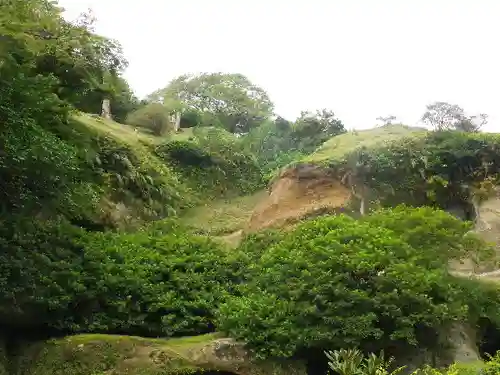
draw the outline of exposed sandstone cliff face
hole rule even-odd
[[[478,234],[481,238],[495,246],[496,250],[497,259],[500,259],[500,188],[497,188],[494,194],[489,198],[479,204],[476,209],[476,214],[474,232]],[[500,280],[500,271],[497,264],[493,263],[474,264],[471,260],[466,259],[461,262],[452,262],[450,266],[454,272],[463,276],[473,276],[488,280]]]
[[[286,170],[273,182],[268,196],[255,208],[246,231],[251,232],[271,227],[281,227],[291,220],[299,218],[315,210],[326,208],[341,208],[346,206],[351,197],[351,191],[338,180],[328,175],[328,171],[321,167],[305,164]]]

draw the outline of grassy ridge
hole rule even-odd
[[[326,162],[330,160],[336,160],[340,159],[359,148],[368,148],[379,147],[387,143],[393,142],[409,136],[422,135],[426,133],[426,129],[395,124],[365,130],[353,131],[333,137],[322,145],[313,153],[300,160],[300,162],[311,163],[317,163]]]

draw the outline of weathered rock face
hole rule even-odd
[[[495,194],[478,205],[476,214],[474,231],[484,240],[495,245],[497,257],[500,258],[500,188],[497,188]],[[482,264],[475,264],[470,260],[467,259],[461,262],[453,262],[450,266],[453,271],[457,271],[465,276],[466,274],[478,276],[484,278],[490,278],[498,279],[500,276],[500,270],[496,270],[496,265],[490,263]]]
[[[450,362],[451,363],[457,362],[462,363],[475,362],[480,360],[479,350],[478,350],[475,330],[463,324],[456,324],[449,329],[448,340],[451,345],[451,347],[448,353]]]
[[[304,366],[297,362],[255,361],[242,345],[230,339],[218,338],[212,335],[166,340],[124,336],[102,335],[77,335],[65,338],[34,344],[27,348],[21,355],[15,365],[17,369],[16,375],[86,375],[93,374],[162,375],[195,374],[204,371],[219,371],[236,375],[306,375]]]
[[[475,330],[465,324],[457,323],[443,332],[443,338],[446,343],[439,351],[433,352],[426,349],[419,349],[396,358],[396,366],[406,366],[401,375],[413,375],[414,371],[426,365],[440,368],[447,367],[454,363],[459,363],[463,365],[477,364],[481,363],[478,348],[476,342]]]
[[[497,188],[493,196],[479,204],[476,220],[475,231],[486,241],[495,244],[497,254],[500,255],[500,188]]]
[[[273,183],[268,197],[255,208],[246,231],[251,232],[271,227],[280,227],[293,220],[319,209],[330,208],[340,208],[347,205],[351,197],[351,191],[337,180],[330,176],[324,168],[317,166],[304,164],[284,171]]]

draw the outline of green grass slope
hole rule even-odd
[[[370,148],[381,147],[387,144],[400,140],[406,137],[413,136],[424,135],[427,131],[423,128],[413,127],[397,124],[393,124],[365,130],[355,130],[332,138],[326,142],[313,153],[300,160],[301,163],[318,163],[327,162],[331,160],[339,160],[358,149],[365,148]]]
[[[181,223],[192,228],[197,232],[213,235],[222,235],[227,234],[244,229],[250,219],[254,209],[258,203],[265,199],[268,194],[267,191],[262,190],[250,195],[215,200],[210,201],[205,204],[187,210],[185,214],[181,217]]]
[[[152,136],[137,132],[132,128],[97,116],[79,114],[74,116],[70,126],[54,130],[60,138],[77,149],[81,164],[80,178],[82,182],[92,187],[99,196],[99,206],[95,212],[101,216],[99,220],[109,222],[116,226],[127,225],[133,222],[175,216],[183,209],[192,205],[193,194],[174,169],[154,154],[152,146],[157,140]]]
[[[181,217],[182,223],[199,232],[214,234],[223,234],[241,229],[261,195],[258,191],[263,187],[262,173],[253,155],[241,149],[236,137],[220,129],[212,128],[183,129],[178,133],[159,137],[128,125],[122,124],[93,115],[81,113],[75,115],[72,126],[61,131],[61,137],[80,150],[84,166],[84,179],[89,180],[103,192],[102,196],[107,205],[103,210],[111,222],[133,222],[177,216]],[[116,205],[122,203],[126,208],[117,213]]]

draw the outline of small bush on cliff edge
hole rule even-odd
[[[294,231],[275,241],[266,249],[257,248],[254,252],[263,253],[249,269],[248,283],[241,288],[243,296],[230,298],[219,310],[220,328],[233,337],[244,340],[261,356],[291,356],[304,351],[329,348],[358,347],[366,351],[377,351],[393,346],[413,346],[432,347],[438,344],[438,330],[455,320],[467,316],[467,306],[461,286],[446,272],[449,258],[461,256],[472,235],[466,235],[468,228],[450,215],[430,210],[429,214],[451,223],[453,230],[439,236],[440,227],[429,223],[420,243],[417,236],[401,237],[400,233],[391,229],[393,215],[387,211],[372,214],[369,219],[357,221],[347,216],[327,217],[300,224]],[[428,218],[417,209],[401,208],[416,226],[425,226]],[[439,256],[444,244],[454,240],[456,250]],[[256,247],[267,242],[255,241]]]

